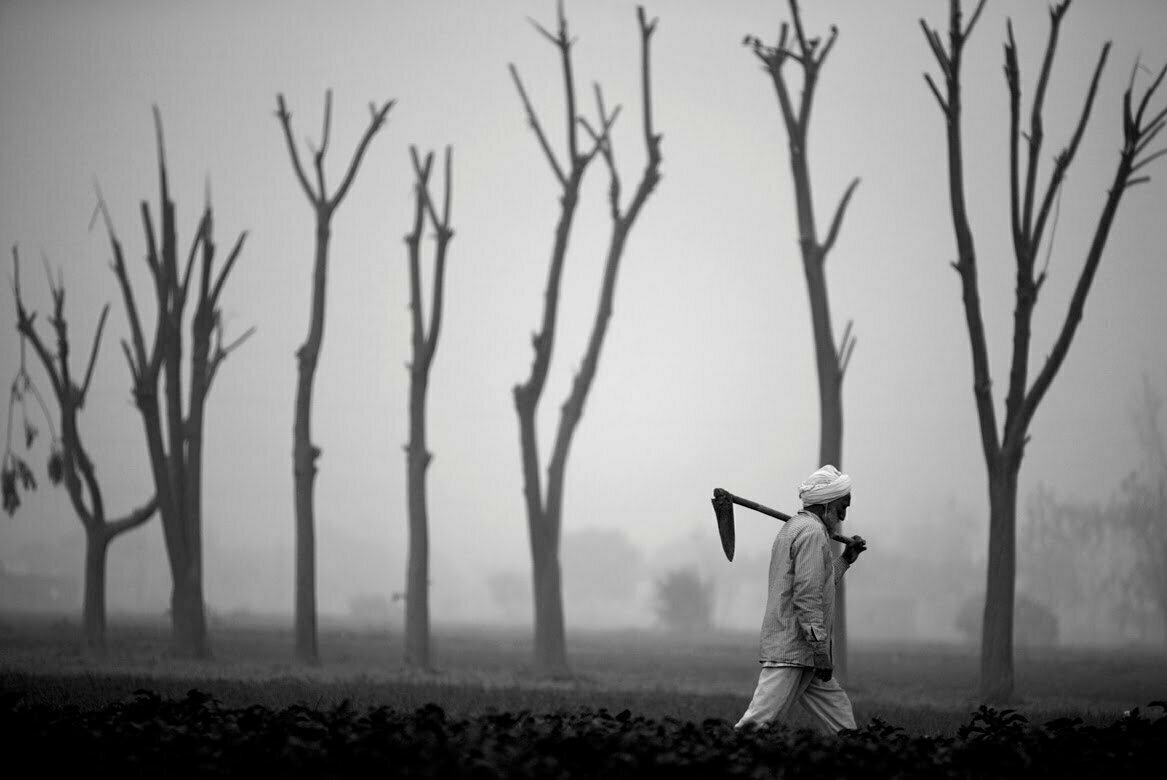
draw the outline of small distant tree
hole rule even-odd
[[[332,93],[326,90],[322,137],[319,150],[309,145],[315,168],[316,186],[311,185],[300,160],[291,125],[291,117],[282,94],[277,96],[277,116],[281,123],[295,175],[312,207],[315,219],[315,248],[310,316],[307,338],[296,352],[298,374],[293,432],[293,461],[295,532],[296,537],[294,618],[296,655],[300,661],[310,665],[318,665],[315,570],[314,483],[321,449],[311,441],[311,410],[314,381],[323,339],[327,276],[332,216],[348,192],[368,146],[374,136],[383,125],[395,101],[387,101],[380,109],[370,102],[370,122],[354,153],[340,186],[330,195],[327,191],[324,168],[324,159],[330,140]]]
[[[1033,311],[1047,275],[1056,202],[1083,136],[1111,44],[1104,44],[1086,94],[1084,108],[1067,145],[1056,155],[1043,193],[1037,178],[1044,139],[1043,105],[1061,24],[1070,4],[1068,0],[1050,7],[1050,33],[1034,93],[1028,131],[1022,129],[1021,81],[1018,50],[1010,21],[1007,25],[1004,72],[1010,98],[1008,187],[1016,277],[1012,353],[1003,426],[998,427],[979,292],[974,234],[965,198],[961,68],[964,47],[984,7],[981,0],[966,27],[963,21],[960,0],[950,0],[948,49],[938,32],[921,19],[920,24],[943,75],[943,92],[928,73],[924,77],[945,118],[949,193],[957,255],[952,265],[959,275],[972,359],[974,395],[987,474],[990,509],[987,582],[981,652],[980,695],[987,702],[1004,702],[1014,695],[1013,619],[1016,578],[1016,503],[1020,468],[1034,415],[1064,361],[1083,314],[1083,309],[1125,190],[1150,180],[1142,170],[1167,151],[1148,152],[1149,146],[1167,121],[1167,109],[1148,115],[1149,102],[1167,72],[1163,69],[1138,101],[1133,94],[1136,66],[1121,104],[1122,139],[1115,170],[1062,326],[1041,369],[1030,382],[1030,360]],[[1043,268],[1037,269],[1043,242],[1048,242]],[[1023,140],[1027,151],[1022,165]]]
[[[15,402],[22,406],[26,448],[32,446],[38,430],[28,418],[27,401],[30,394],[38,403],[51,436],[47,473],[52,484],[64,484],[74,511],[85,532],[86,545],[82,615],[82,637],[86,650],[99,654],[106,650],[106,568],[108,547],[116,537],[142,525],[153,516],[158,504],[153,497],[139,508],[117,518],[108,518],[103,493],[94,465],[87,452],[80,432],[79,419],[94,373],[109,305],[103,307],[95,333],[87,367],[79,385],[72,374],[63,277],[59,273],[55,283],[50,270],[48,277],[54,312],[49,320],[56,338],[56,350],[51,350],[41,338],[35,324],[37,312],[26,310],[21,291],[18,247],[13,246],[13,289],[17,314],[17,329],[20,335],[20,369],[13,383],[9,411],[7,447],[4,458],[4,478],[5,508],[12,515],[19,503],[15,491],[16,476],[20,477],[25,489],[35,488],[35,479],[29,466],[12,451],[12,410]],[[47,376],[55,398],[60,429],[60,437],[50,411],[27,371],[25,342],[32,346]]]
[[[410,438],[407,448],[409,546],[405,612],[405,662],[410,666],[428,669],[431,665],[429,603],[429,559],[426,472],[432,459],[426,440],[426,406],[429,375],[436,349],[443,310],[443,296],[447,249],[454,232],[450,228],[451,178],[451,148],[447,146],[445,152],[445,190],[440,218],[429,194],[429,180],[434,154],[428,153],[423,164],[420,160],[416,148],[411,146],[410,152],[416,178],[415,188],[416,198],[413,231],[405,237],[408,248],[410,279],[410,306],[412,318],[412,359],[408,367],[410,374]],[[435,232],[436,248],[428,328],[424,322],[420,253],[421,236],[427,217]]]
[[[1057,615],[1049,605],[1027,594],[1019,593],[1016,600],[1015,621],[1015,631],[1018,645],[1039,647],[1055,645],[1059,637],[1059,620]],[[964,600],[955,620],[955,625],[959,632],[971,643],[980,643],[984,605],[984,594]]]
[[[120,286],[130,329],[130,339],[121,343],[131,374],[134,400],[142,419],[173,584],[170,608],[173,650],[181,656],[206,657],[210,655],[203,587],[202,499],[204,434],[206,405],[215,376],[227,356],[255,332],[253,327],[232,342],[226,343],[219,301],[228,277],[240,255],[247,233],[241,233],[222,265],[215,270],[216,245],[213,238],[213,214],[208,187],[204,208],[186,258],[185,268],[180,267],[175,204],[170,195],[160,112],[154,107],[154,116],[159,176],[159,222],[156,226],[148,201],[140,202],[146,244],[145,260],[154,283],[155,327],[150,340],[139,310],[123,252],[104,199],[98,191],[98,211],[103,215],[113,256],[113,270]],[[190,322],[190,362],[184,365],[187,302],[192,291],[196,296]],[[193,278],[196,261],[200,271],[197,281]]]
[[[1027,523],[1022,527],[1021,552],[1031,560],[1023,561],[1022,571],[1028,582],[1069,609],[1084,611],[1100,629],[1111,631],[1134,629],[1143,637],[1161,632],[1162,639],[1167,641],[1167,575],[1162,564],[1167,558],[1167,445],[1160,419],[1162,399],[1144,376],[1142,394],[1130,417],[1137,444],[1138,465],[1124,478],[1116,491],[1103,502],[1059,498],[1047,489],[1040,489],[1031,500]]]
[[[534,666],[541,674],[560,675],[568,671],[561,571],[559,558],[566,465],[570,447],[595,376],[612,312],[618,270],[632,228],[659,179],[661,137],[653,128],[648,44],[658,21],[647,21],[643,7],[637,8],[641,45],[641,78],[646,165],[630,202],[621,203],[621,186],[609,133],[621,107],[608,112],[599,85],[594,85],[599,127],[594,127],[577,113],[571,58],[572,43],[561,1],[558,5],[558,31],[554,35],[536,23],[535,28],[559,50],[566,90],[567,168],[560,164],[548,141],[514,65],[509,68],[531,126],[560,188],[560,214],[549,264],[540,330],[532,335],[534,357],[528,378],[512,388],[519,425],[524,493],[532,559],[534,614]],[[596,156],[602,157],[609,170],[609,209],[612,223],[598,305],[585,353],[561,412],[547,471],[547,486],[543,487],[536,426],[537,411],[547,379],[555,337],[560,286],[570,235],[584,175]],[[581,127],[591,138],[591,147],[581,152],[578,134]]]
[[[1126,538],[1133,556],[1133,565],[1122,573],[1121,581],[1127,604],[1149,604],[1158,614],[1165,644],[1167,644],[1167,507],[1167,444],[1160,418],[1163,400],[1144,376],[1143,395],[1133,419],[1142,455],[1142,467],[1133,471],[1122,484],[1121,516],[1115,518],[1115,525]]]
[[[668,630],[682,632],[707,631],[712,628],[715,602],[714,582],[702,579],[694,566],[669,570],[656,581],[654,610],[659,622]]]

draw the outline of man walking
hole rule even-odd
[[[761,630],[760,659],[763,668],[750,705],[735,727],[758,726],[786,718],[796,700],[812,715],[821,729],[830,734],[856,727],[850,700],[833,674],[832,648],[833,618],[836,588],[844,573],[866,547],[865,541],[856,535],[839,557],[832,559],[830,538],[845,518],[851,499],[851,478],[827,464],[812,474],[798,489],[804,508],[783,525],[773,544],[768,581],[768,597]]]

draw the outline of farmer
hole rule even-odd
[[[865,540],[855,535],[840,556],[832,560],[830,539],[844,519],[851,500],[851,478],[827,464],[808,477],[798,490],[804,508],[783,525],[773,544],[768,579],[768,597],[761,630],[760,659],[763,668],[750,705],[735,727],[760,726],[786,718],[793,703],[798,700],[827,734],[856,728],[850,700],[833,675],[832,647],[833,621],[836,586],[847,569],[866,548]]]

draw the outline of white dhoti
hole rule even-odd
[[[786,720],[793,705],[797,700],[813,718],[823,732],[834,736],[842,729],[856,729],[856,724],[849,698],[835,677],[825,682],[817,678],[813,668],[796,666],[763,667],[753,697],[747,710],[734,728],[740,728],[746,725],[762,726],[776,720]]]

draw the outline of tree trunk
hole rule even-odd
[[[311,443],[310,417],[313,386],[323,335],[328,247],[330,235],[328,216],[318,209],[311,318],[308,338],[298,351],[298,377],[294,431],[294,475],[296,542],[295,645],[297,658],[304,663],[317,666],[320,662],[317,643],[314,524],[314,483],[317,470],[316,463],[321,451]]]
[[[187,553],[182,556],[183,562],[181,570],[174,572],[174,581],[171,602],[173,634],[176,653],[181,656],[199,659],[204,659],[210,656],[206,625],[203,594],[201,581],[191,563],[191,556]]]
[[[1021,459],[1001,454],[995,463],[989,464],[990,520],[986,593],[982,637],[980,683],[981,699],[987,703],[1005,703],[1012,697],[1014,688],[1013,647],[1013,631],[1016,563],[1015,543],[1017,486]]]
[[[409,528],[409,556],[406,588],[405,659],[407,665],[427,669],[431,667],[429,622],[428,523],[425,478],[431,455],[426,451],[425,402],[426,377],[417,375],[425,366],[414,366],[411,375],[411,401],[410,406],[411,434],[407,460]]]
[[[541,532],[532,534],[532,549],[535,620],[535,638],[534,657],[536,674],[548,676],[566,676],[569,672],[566,648],[564,611],[561,584],[561,570],[558,552],[558,540],[551,537],[547,530],[553,518],[545,516],[541,519]],[[554,524],[558,528],[559,517],[554,517]]]
[[[804,267],[808,288],[814,337],[820,404],[820,450],[818,466],[830,464],[842,470],[843,413],[841,392],[842,374],[835,348],[830,318],[829,301],[823,265],[825,259],[817,248],[812,226],[802,225]],[[832,656],[836,674],[841,681],[845,681],[847,672],[847,643],[845,593],[845,581],[841,580],[836,588]],[[807,200],[799,213],[809,215],[809,178],[806,174],[805,159],[802,155],[791,154],[796,163],[795,170],[803,173],[795,177],[801,201],[804,192]],[[843,545],[832,543],[836,555],[841,553]]]
[[[86,652],[103,655],[106,649],[106,563],[109,537],[103,528],[86,528],[86,550],[84,580],[85,586],[83,605],[83,635]]]

